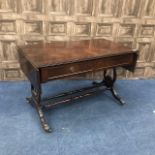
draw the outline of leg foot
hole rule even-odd
[[[124,105],[125,103],[125,101],[121,98],[113,87],[109,90],[113,93],[112,94],[116,100],[118,100],[120,105]]]
[[[125,103],[123,99],[119,96],[114,88],[114,84],[117,78],[117,75],[116,70],[114,67],[112,74],[113,75],[107,75],[107,71],[105,69],[104,74],[105,85],[107,86],[107,87],[111,92],[113,96],[116,100],[118,100],[120,105],[124,105]]]
[[[52,132],[52,131],[45,118],[44,115],[41,104],[41,88],[37,89],[34,88],[32,84],[31,86],[31,89],[32,97],[26,99],[29,101],[29,102],[34,104],[39,116],[40,121],[43,129],[44,129],[44,131],[49,133]]]
[[[46,120],[44,116],[44,114],[41,107],[37,105],[36,104],[37,108],[37,112],[38,112],[41,123],[42,126],[45,131],[49,133],[52,132],[52,131]]]
[[[42,127],[46,132],[52,132],[51,128],[49,126],[44,116],[44,114],[42,110],[41,105],[40,107],[37,103],[36,105],[36,109],[38,113]],[[26,98],[29,103],[33,106],[34,106],[34,102],[35,102],[32,97],[28,97]]]

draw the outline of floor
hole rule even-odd
[[[25,97],[30,95],[30,85],[27,81],[13,82],[0,82],[0,155],[154,155],[155,153],[155,80],[119,80],[116,84],[116,88],[121,96],[123,97],[127,104],[123,106],[118,105],[116,100],[111,95],[109,92],[104,93],[100,92],[95,95],[76,101],[72,103],[58,106],[51,110],[46,112],[46,117],[54,131],[50,134],[45,133],[41,128],[36,111],[26,102]],[[68,90],[85,86],[91,84],[91,81],[87,80],[65,80],[63,81],[56,81],[43,85],[43,96],[48,96],[51,94],[55,94],[64,90]]]

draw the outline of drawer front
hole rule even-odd
[[[131,54],[125,54],[127,55],[115,56],[102,58],[91,60],[84,61],[72,63],[61,65],[56,66],[52,67],[42,68],[41,72],[41,76],[42,82],[46,82],[45,81],[59,78],[69,76],[83,73],[100,70],[106,68],[110,68],[120,66],[127,65],[131,64],[133,59],[133,55]]]

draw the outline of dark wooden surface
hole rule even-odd
[[[37,67],[52,66],[60,64],[66,64],[66,63],[78,61],[92,59],[103,57],[107,57],[115,55],[119,55],[136,52],[129,48],[125,47],[121,44],[112,42],[104,39],[91,39],[93,40],[76,41],[56,42],[46,43],[42,43],[34,45],[29,45],[21,47],[23,53],[27,58],[32,63]]]

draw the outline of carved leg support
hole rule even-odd
[[[40,105],[36,105],[37,111],[38,112],[41,123],[41,124],[43,128],[46,132],[52,132],[52,131],[46,120],[44,116],[44,114],[42,110],[42,107]]]
[[[107,71],[104,71],[104,78],[105,84],[107,87],[107,89],[108,87],[111,92],[114,98],[119,101],[120,105],[124,105],[125,103],[123,100],[118,94],[115,90],[114,87],[115,82],[117,78],[117,76],[116,69],[114,68],[112,73],[113,75],[112,76],[108,75],[106,75],[107,73]]]
[[[93,82],[94,85],[96,85],[96,86],[92,86],[90,87],[77,90],[72,91],[67,93],[60,94],[54,97],[52,97],[46,100],[53,99],[57,99],[58,97],[64,97],[68,95],[68,98],[65,98],[65,100],[62,98],[62,100],[58,101],[55,100],[55,103],[53,104],[44,105],[45,108],[49,108],[54,105],[56,105],[60,103],[63,103],[83,97],[88,96],[97,91],[104,88],[104,90],[110,90],[115,99],[116,99],[119,101],[120,105],[124,105],[125,103],[117,93],[114,88],[114,84],[116,80],[117,77],[116,73],[116,69],[113,69],[113,73],[112,75],[108,75],[106,69],[104,72],[104,77],[102,81],[100,82]],[[38,113],[40,120],[41,124],[43,128],[46,132],[50,132],[52,131],[46,120],[44,116],[43,110],[43,106],[41,104],[41,88],[40,84],[35,84],[35,86],[34,87],[31,83],[31,89],[32,97],[27,98],[27,99],[31,105],[35,106],[36,109]]]
[[[93,83],[94,85],[105,84],[105,86],[106,86],[108,90],[110,90],[114,98],[119,101],[120,105],[124,105],[125,103],[121,97],[119,96],[114,88],[114,84],[117,78],[116,70],[114,67],[112,76],[108,75],[107,74],[107,70],[104,71],[104,76],[103,80],[99,83],[100,82],[96,82],[94,81]]]
[[[38,113],[40,120],[41,124],[43,128],[46,132],[51,132],[52,131],[45,118],[44,115],[41,104],[40,101],[41,103],[41,90],[35,89],[31,84],[31,89],[32,97],[26,99],[29,101],[29,102],[34,104]]]

